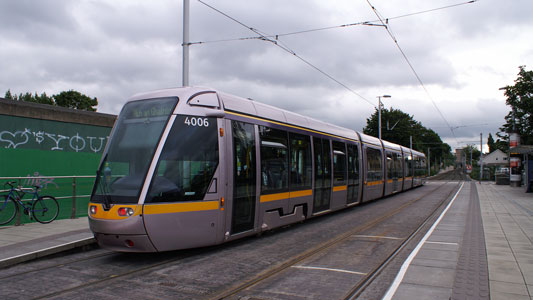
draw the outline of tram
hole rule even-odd
[[[307,219],[420,186],[425,182],[426,159],[423,153],[348,129],[323,122],[258,102],[205,88],[186,87],[156,91],[135,95],[123,106],[104,151],[89,204],[89,226],[101,247],[124,252],[156,252],[215,245]]]

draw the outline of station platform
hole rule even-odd
[[[522,299],[533,300],[533,195],[525,193],[524,189],[486,182],[480,183],[472,181],[465,183],[454,199],[413,251],[404,263],[384,299],[478,299],[507,300]]]
[[[93,235],[88,226],[88,217],[83,218],[56,220],[48,224],[34,223],[30,223],[18,226],[10,226],[0,227],[0,268],[7,267],[19,263],[64,251],[90,244],[95,242]]]
[[[396,278],[383,299],[503,299],[507,300],[520,299],[533,300],[533,194],[526,194],[522,188],[499,185],[489,182],[465,182],[461,189],[404,262]],[[0,227],[0,268],[78,247],[95,243],[94,239],[88,227],[87,218],[57,220],[49,224],[32,223],[19,226]]]

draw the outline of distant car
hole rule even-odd
[[[504,174],[509,175],[510,171],[508,167],[501,167],[495,171],[495,174]]]

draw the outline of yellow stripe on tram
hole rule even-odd
[[[343,191],[347,190],[347,186],[345,185],[343,186],[339,186],[333,187],[333,192]]]
[[[261,203],[280,200],[299,197],[310,196],[312,195],[312,191],[310,188],[309,190],[305,190],[288,192],[272,194],[265,195],[261,195],[260,197],[260,201]]]
[[[215,210],[219,209],[219,201],[206,201],[202,202],[190,202],[182,203],[160,204],[146,204],[144,207],[144,214],[159,214],[172,213],[187,212],[200,211]]]
[[[385,182],[382,180],[378,180],[380,181],[374,181],[366,182],[365,185],[367,186],[371,186],[383,184]]]

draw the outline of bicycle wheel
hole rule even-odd
[[[18,206],[16,202],[12,199],[6,195],[4,195],[2,200],[0,200],[0,225],[4,225],[7,224],[12,221],[15,217],[18,211]]]
[[[56,219],[59,213],[59,206],[55,198],[51,196],[43,196],[34,202],[32,208],[32,212],[34,217],[38,222],[43,223],[49,223]]]

